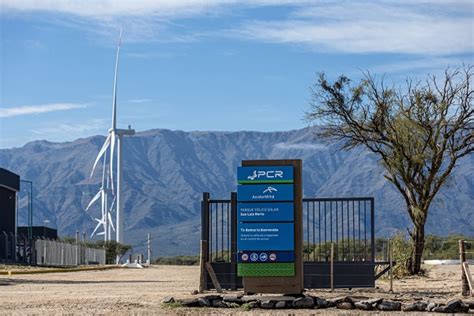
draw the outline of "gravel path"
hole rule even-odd
[[[116,269],[112,270],[26,275],[0,276],[0,314],[136,314],[215,314],[250,314],[239,309],[189,309],[164,307],[161,303],[166,296],[172,296],[176,298],[193,298],[191,292],[197,289],[199,276],[199,268],[195,266],[156,266],[146,269]],[[388,281],[377,281],[377,289],[353,290],[338,290],[333,293],[326,290],[311,290],[310,294],[328,298],[347,295],[358,297],[381,297],[407,302],[417,298],[444,303],[447,299],[459,297],[460,281],[460,268],[456,266],[434,266],[429,268],[428,277],[413,277],[394,281],[395,294],[388,293]],[[275,311],[255,310],[251,314],[271,315],[308,314],[308,310]],[[311,310],[312,314],[322,314],[355,315],[357,311],[328,310]]]

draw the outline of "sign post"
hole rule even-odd
[[[237,212],[237,251],[238,263],[237,267],[238,275],[243,278],[244,292],[249,293],[268,293],[299,294],[303,293],[302,222],[302,160],[255,160],[253,161],[242,161],[242,167],[238,167]]]

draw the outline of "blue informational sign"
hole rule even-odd
[[[294,251],[294,223],[246,223],[238,222],[237,235],[238,251],[250,251],[254,250],[259,251]]]
[[[281,262],[294,262],[294,251],[242,251],[237,254],[239,264],[240,263],[261,263],[266,262],[264,263]]]
[[[276,183],[293,183],[293,166],[253,166],[251,167],[238,167],[237,173],[238,183],[241,184]]]
[[[237,203],[237,217],[239,222],[244,221],[258,222],[273,221],[281,221],[281,222],[294,220],[294,203],[290,202],[277,202],[273,203]]]
[[[278,201],[293,201],[294,195],[294,190],[292,184],[260,184],[258,185],[238,185],[237,190],[237,200],[240,202],[246,202],[265,201],[269,202]]]

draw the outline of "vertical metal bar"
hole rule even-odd
[[[213,232],[213,219],[212,208],[212,204],[208,199],[208,207],[209,225],[209,243],[208,247],[209,251],[209,259],[208,261],[212,262],[213,258]]]
[[[226,202],[227,210],[227,255],[227,261],[230,262],[231,262],[231,244],[230,246],[231,240],[231,235],[230,226],[231,220],[230,211],[231,205],[230,207],[231,202],[227,203]]]
[[[352,218],[353,226],[352,224],[353,238],[353,261],[355,258],[356,253],[355,230],[355,202],[356,201],[352,200]]]
[[[237,193],[232,191],[231,196],[231,289],[236,291],[237,287],[237,280],[236,282],[237,274]]]
[[[224,261],[224,217],[224,203],[221,203],[221,260]]]
[[[312,238],[314,250],[313,251],[313,261],[315,261],[316,250],[315,235],[315,204],[313,200],[312,205]]]
[[[358,201],[358,251],[359,259],[360,261],[362,257],[360,253],[361,251],[361,227],[360,222],[361,218],[360,217],[360,201]]]
[[[336,199],[335,203],[336,207],[335,211],[336,225],[335,224],[336,230],[336,253],[335,255],[337,260],[339,255],[338,251],[339,247],[339,235],[338,237],[339,232],[338,227],[339,223],[338,218],[338,202]]]
[[[327,251],[328,253],[327,244],[327,208],[326,201],[324,201],[324,236],[325,240],[324,245],[325,249],[324,250],[325,257],[325,261],[327,261]]]
[[[332,209],[333,201],[328,202],[330,203],[330,240],[332,244],[333,241],[333,222]]]
[[[342,261],[345,261],[345,249],[344,232],[344,203],[345,202],[341,201],[341,224],[342,242]]]
[[[308,251],[307,255],[307,261],[309,261],[310,252],[309,251],[311,249],[310,246],[309,238],[310,234],[309,227],[309,203],[306,203],[307,221],[306,225],[307,227],[307,247]]]
[[[218,227],[219,220],[218,207],[218,203],[212,203],[214,204],[215,212],[215,252],[215,261],[218,261],[219,249],[219,240],[218,242],[219,234],[219,230],[218,232],[219,226]]]
[[[330,261],[330,281],[331,291],[334,291],[334,283],[335,285],[334,278],[334,243],[331,242],[331,246]]]
[[[375,226],[374,219],[374,213],[375,207],[374,202],[374,198],[372,198],[370,199],[371,203],[371,215],[370,213],[371,219],[371,261],[375,261],[375,239],[374,224]]]
[[[367,260],[367,218],[366,213],[367,207],[366,209],[367,203],[367,202],[368,201],[364,200],[364,258],[366,262]]]
[[[318,214],[319,212],[318,221],[318,225],[319,241],[318,239],[319,245],[319,261],[321,261],[321,250],[322,246],[321,237],[321,203],[322,202],[318,201]]]
[[[347,239],[348,237],[347,246],[347,257],[349,260],[350,256],[350,227],[349,225],[350,219],[349,201],[346,201],[346,207],[347,221],[346,219],[347,225]]]

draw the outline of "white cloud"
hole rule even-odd
[[[170,0],[153,1],[145,0],[137,0],[133,1],[127,0],[84,0],[80,1],[74,0],[2,0],[1,4],[4,9],[19,11],[45,11],[56,12],[75,15],[85,17],[99,18],[104,19],[116,16],[145,16],[149,15],[160,16],[185,16],[198,14],[211,7],[216,6],[220,3],[224,4],[230,1],[211,1],[187,0],[182,1]]]
[[[469,58],[471,59],[462,60],[458,58],[446,57],[433,57],[431,58],[416,58],[411,60],[407,60],[388,63],[383,64],[371,67],[369,67],[369,71],[373,73],[401,73],[406,74],[408,70],[411,73],[420,73],[426,75],[425,71],[429,71],[431,75],[432,74],[439,71],[444,72],[448,67],[454,69],[463,67],[463,62],[467,63],[471,63],[474,61],[474,57]]]
[[[86,135],[87,133],[101,131],[101,130],[106,131],[108,120],[106,119],[92,119],[84,123],[75,124],[73,123],[66,123],[62,122],[58,123],[52,123],[50,122],[41,127],[34,129],[29,130],[34,134],[43,136],[46,135],[50,136],[54,138],[56,134],[62,139],[66,134],[69,139],[72,139]]]
[[[86,106],[85,104],[67,103],[51,103],[53,104],[34,105],[28,106],[24,106],[5,108],[0,108],[0,117],[10,117],[36,114],[52,112],[69,110],[74,109],[85,108]]]
[[[352,53],[396,53],[441,56],[455,54],[472,53],[474,49],[473,23],[474,2],[470,0],[426,0],[414,1],[410,0],[350,1],[321,0],[317,1],[265,0],[242,1],[234,0],[163,0],[159,1],[141,0],[132,1],[128,0],[0,0],[0,7],[3,12],[45,12],[60,13],[53,18],[47,17],[52,21],[71,27],[78,27],[111,38],[116,39],[120,26],[125,28],[124,40],[134,42],[153,41],[176,42],[192,42],[207,37],[235,37],[272,43],[295,44],[303,45],[318,51]],[[180,18],[198,17],[207,18],[212,17],[229,16],[231,21],[237,25],[224,30],[199,25],[191,29],[178,22]],[[248,20],[247,11],[262,6],[278,6],[286,8],[278,19],[262,18],[258,14],[256,20]]]
[[[294,11],[289,19],[272,21],[264,20],[249,21],[232,32],[245,38],[274,43],[283,43],[302,44],[316,49],[330,52],[357,53],[399,53],[441,55],[461,53],[469,53],[474,51],[472,10],[474,4],[469,5],[464,2],[447,9],[447,6],[435,1],[425,5],[414,5],[406,2],[403,6],[398,2],[384,2],[374,3],[353,1],[340,3],[332,2],[324,2],[320,4],[306,7],[301,7]],[[470,7],[471,14],[463,10]]]

